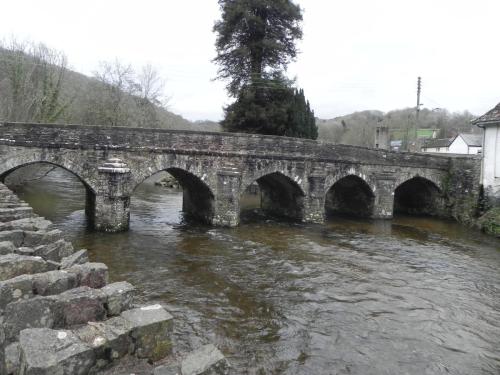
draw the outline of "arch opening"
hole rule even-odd
[[[154,188],[157,193],[159,189],[165,189],[165,193],[170,195],[171,201],[167,208],[177,213],[174,221],[181,222],[182,220],[200,222],[206,224],[211,224],[213,220],[215,208],[215,204],[214,195],[209,187],[197,176],[189,172],[179,168],[167,168],[154,174],[135,187],[134,192],[146,181],[151,185],[156,185]],[[182,216],[177,214],[182,211]]]
[[[444,203],[440,189],[430,180],[420,177],[415,177],[402,183],[395,189],[394,196],[394,214],[404,214],[428,216],[441,216],[443,211]]]
[[[279,172],[274,172],[261,177],[256,180],[247,187],[240,198],[240,205],[243,216],[247,216],[250,211],[255,212],[259,212],[267,216],[291,219],[295,221],[302,221],[304,214],[304,193],[298,184],[290,178]]]
[[[85,226],[91,226],[94,215],[95,205],[95,193],[91,186],[74,172],[58,164],[42,161],[22,164],[0,174],[0,180],[21,198],[31,205],[36,213],[56,223],[61,223],[70,217],[73,222],[80,222]]]
[[[326,217],[339,216],[344,216],[368,218],[373,215],[375,197],[373,191],[363,179],[354,175],[350,175],[340,179],[331,186],[326,195],[325,200],[325,211]]]

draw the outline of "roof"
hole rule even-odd
[[[500,123],[500,102],[498,105],[483,115],[479,117],[472,121],[472,124],[480,126],[482,125],[486,125],[494,123]]]
[[[464,140],[468,146],[477,147],[482,147],[483,136],[479,134],[472,134],[460,133],[459,136],[461,136]]]
[[[449,147],[452,142],[455,139],[453,138],[446,138],[444,139],[428,139],[424,144],[422,147],[425,148],[432,148],[445,147]]]

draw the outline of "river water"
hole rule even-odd
[[[34,207],[36,212],[53,221],[77,247],[89,249],[92,261],[103,262],[109,266],[111,281],[127,280],[138,287],[140,301],[166,303],[175,317],[175,345],[179,353],[213,341],[226,355],[239,374],[500,374],[500,242],[454,223],[426,218],[399,217],[391,221],[368,221],[335,219],[324,225],[309,225],[277,222],[255,214],[247,215],[242,225],[235,229],[212,228],[183,223],[180,211],[182,196],[147,183],[140,186],[132,198],[130,232],[117,234],[100,234],[86,230],[84,212],[84,191],[81,183],[69,174],[59,172],[17,188],[17,193]]]

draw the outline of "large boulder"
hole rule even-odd
[[[182,375],[228,375],[230,370],[230,364],[220,351],[212,344],[208,344],[187,355],[181,363],[181,371]]]
[[[165,310],[161,305],[150,305],[122,312],[121,316],[131,324],[131,335],[135,342],[136,347],[135,352],[138,358],[146,358],[154,362],[166,357],[170,353],[172,348],[171,335],[173,327],[173,316]]]
[[[85,324],[90,321],[98,321],[102,320],[106,317],[105,302],[105,295],[98,289],[94,289],[84,286],[69,290],[56,296],[58,309],[61,313],[62,319],[57,325],[56,327],[68,327],[80,324]]]
[[[105,264],[101,263],[87,263],[79,265],[75,265],[65,270],[76,274],[78,279],[78,285],[83,286],[87,286],[93,288],[101,288],[105,286],[108,282],[108,268]]]
[[[26,375],[87,375],[94,366],[96,361],[94,351],[90,346],[80,340],[74,333],[64,330],[38,329],[28,329],[21,332],[19,344],[20,350],[20,364],[21,374]]]
[[[127,282],[118,282],[116,283],[108,284],[101,289],[106,298],[106,304],[107,312],[108,316],[114,316],[119,315],[122,311],[130,309],[132,307],[133,299],[135,291],[135,287],[131,284]]]
[[[15,254],[9,254],[0,256],[0,280],[5,280],[24,274],[32,274],[44,272],[51,270],[51,266],[40,257],[26,256]]]

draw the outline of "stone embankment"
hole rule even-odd
[[[0,374],[41,375],[99,374],[105,372],[123,360],[133,358],[138,361],[157,362],[169,356],[172,351],[171,337],[174,319],[162,305],[138,306],[134,304],[134,287],[128,282],[108,283],[108,269],[105,264],[89,262],[87,250],[76,250],[50,222],[36,215],[30,206],[20,200],[4,185],[0,183],[0,318],[2,323],[0,333]],[[227,374],[229,370],[228,362],[215,347],[208,345],[176,362],[150,369],[149,374],[177,374],[182,375],[209,374]]]

